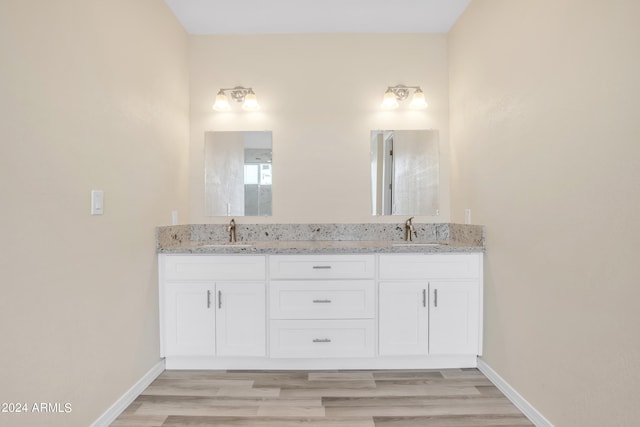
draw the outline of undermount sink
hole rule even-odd
[[[446,245],[446,242],[395,242],[391,244],[393,245],[391,246],[398,247],[404,247],[423,246],[437,246]]]
[[[244,248],[251,247],[255,246],[252,244],[236,243],[230,242],[226,242],[228,243],[220,243],[206,244],[200,245],[200,247],[205,248],[223,248],[227,247],[232,248]]]

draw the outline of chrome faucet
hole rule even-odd
[[[415,230],[412,221],[415,217],[410,217],[405,223],[405,241],[412,241]]]
[[[227,231],[229,232],[229,242],[233,242],[232,243],[237,241],[236,230],[236,224],[234,219],[232,219],[227,227]]]

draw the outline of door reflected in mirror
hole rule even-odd
[[[205,133],[204,155],[205,189],[205,216],[272,216],[272,131],[214,131]]]
[[[439,142],[437,130],[372,130],[371,135],[371,189],[372,215],[422,215],[437,216],[439,212]]]

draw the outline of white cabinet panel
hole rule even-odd
[[[371,255],[274,255],[270,257],[270,279],[362,279],[373,278],[375,273],[375,256]]]
[[[208,368],[223,369],[288,369],[303,366],[313,369],[341,369],[345,367],[372,366],[382,368],[404,366],[473,366],[482,348],[482,253],[412,254],[328,255],[160,255],[160,279],[161,351],[168,365],[182,369]]]
[[[375,313],[375,282],[371,280],[336,280],[332,281],[272,281],[270,285],[270,303],[271,319],[331,319],[343,318],[347,319],[360,318],[373,318]]]
[[[375,356],[375,280],[355,280],[360,279],[373,279],[375,275],[375,255],[276,255],[270,257],[270,277],[272,281],[270,285],[270,356],[276,358],[340,358],[371,357]]]
[[[169,281],[176,280],[265,280],[266,276],[266,256],[238,255],[172,255],[164,257],[164,279]]]
[[[216,283],[216,304],[217,309],[216,322],[216,355],[221,356],[266,356],[266,324],[265,301],[265,285],[261,283]]]
[[[389,254],[380,256],[379,276],[381,280],[416,279],[478,279],[481,274],[481,254]]]
[[[345,358],[354,357],[374,357],[375,347],[374,320],[270,320],[270,347],[271,357],[287,358],[314,358],[337,357]]]
[[[379,286],[380,309],[379,314],[379,355],[428,355],[428,283],[382,282]]]
[[[166,285],[165,292],[165,311],[164,316],[165,328],[164,347],[166,356],[207,355],[215,355],[215,311],[213,305],[214,295],[214,285],[204,284],[171,283]]]
[[[381,355],[421,354],[426,355],[477,355],[481,353],[481,327],[482,254],[385,254],[379,256],[379,296],[380,300],[379,323],[379,350]]]
[[[478,321],[479,305],[479,291],[477,283],[454,283],[450,282],[444,283],[431,282],[429,287],[430,291],[429,325],[429,353],[441,355],[454,354],[477,354],[479,346],[479,325]]]

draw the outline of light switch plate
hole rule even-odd
[[[91,215],[102,215],[104,212],[104,192],[101,190],[91,190]]]

